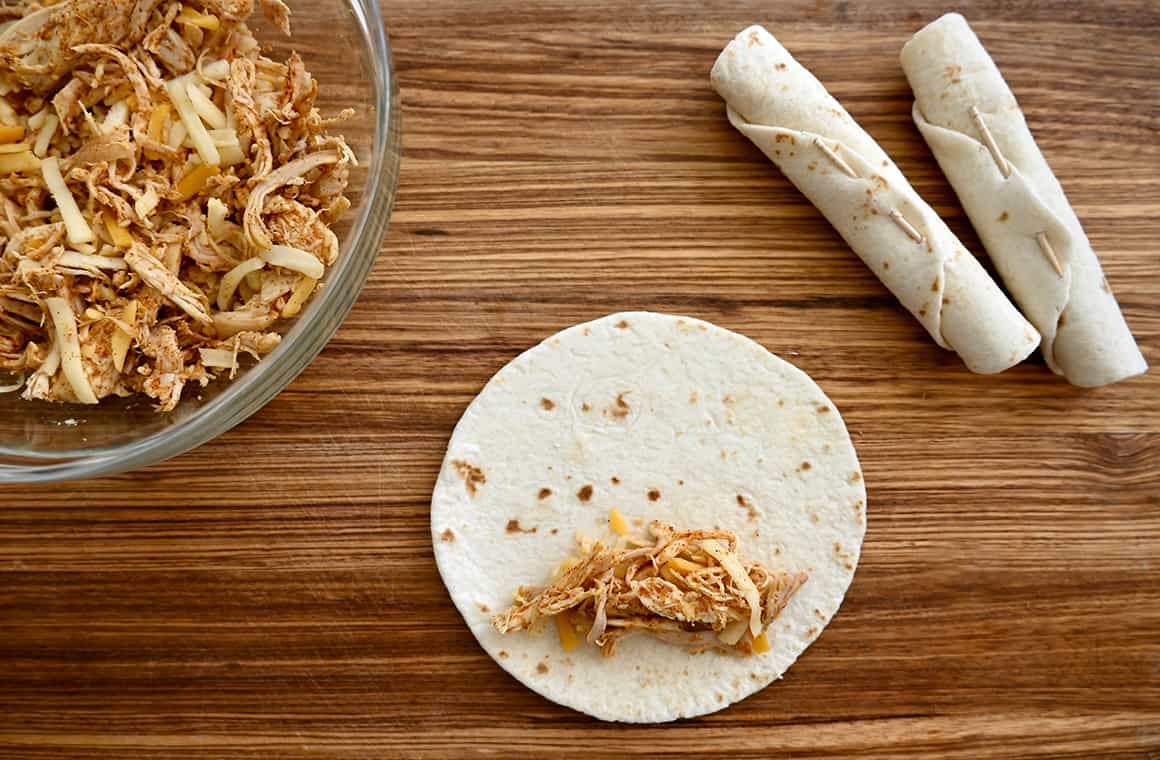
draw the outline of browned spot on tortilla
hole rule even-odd
[[[826,620],[826,615],[819,609],[815,607],[814,611],[816,615],[820,620]]]
[[[952,303],[950,298],[945,296],[942,300],[942,301],[943,307]]]
[[[591,499],[593,492],[593,485],[586,485],[577,490],[577,497],[580,501],[585,502],[589,501]]]
[[[590,336],[591,334],[591,329],[587,327],[585,327],[582,332],[584,336]]]
[[[820,521],[819,515],[815,512],[810,512],[810,521],[816,524]]]
[[[817,166],[817,162],[815,161],[811,161],[807,168],[810,172],[816,170]]]
[[[689,404],[693,404],[697,403],[699,397],[696,391],[691,391],[689,398]]]
[[[886,179],[880,175],[874,175],[873,180],[872,180],[879,189],[885,189],[888,187],[888,183]]]
[[[815,637],[818,631],[817,627],[811,626],[806,632],[806,637]]]
[[[544,500],[552,495],[551,489],[545,487],[540,489],[538,493],[538,500]]]
[[[748,47],[761,46],[763,45],[758,32],[755,28],[750,33],[748,37]]]
[[[540,405],[544,410],[549,411],[553,410],[555,407],[555,403],[551,400],[545,397],[540,399]]]
[[[618,419],[623,419],[629,414],[630,408],[624,397],[627,392],[622,392],[617,395],[615,403],[605,410],[606,414]]]
[[[553,528],[549,530],[551,535],[555,535],[558,533],[558,529],[557,528]]]
[[[637,527],[640,527],[644,525],[644,518],[635,518],[632,520],[632,524]]]
[[[884,261],[883,264],[883,269],[885,270],[889,270],[890,266],[890,262],[888,261]]]
[[[536,672],[539,674],[545,674],[549,672],[549,668],[545,662],[539,662],[536,666]]]
[[[775,64],[775,68],[780,71],[784,71],[787,70],[788,66],[786,63],[783,62]]]
[[[998,218],[998,222],[1005,222],[1009,220],[1009,215],[1007,211],[1003,211]]]
[[[678,480],[678,486],[684,486],[685,482],[682,480]]]
[[[778,399],[777,403],[779,408],[784,406],[785,404],[784,399]]]
[[[776,547],[775,546],[774,553],[775,555],[780,556],[782,552],[782,550],[780,546]]]
[[[857,482],[861,481],[862,477],[861,473],[855,470],[850,476],[850,482]]]
[[[852,562],[848,560],[843,562],[844,568],[849,571],[854,571],[854,566]]]
[[[477,606],[480,611],[485,614],[490,613],[490,608],[485,604],[477,602]]]
[[[927,307],[924,305],[919,311],[919,315],[923,317],[925,317],[927,313]]]
[[[725,394],[722,399],[723,404],[726,406],[731,406],[736,402],[732,394]]]
[[[775,149],[775,156],[781,157],[781,153],[780,149]]]
[[[719,703],[724,703],[725,699],[723,695],[717,692],[716,697],[716,698]]]
[[[453,531],[449,528],[443,531],[440,536],[443,542],[453,542],[455,539],[455,535]]]
[[[817,408],[817,412],[822,414],[827,413],[831,411],[830,407],[826,405],[818,405]]]
[[[581,411],[584,412],[589,412],[590,408],[589,404],[585,402],[581,406]]]
[[[652,489],[648,491],[647,496],[649,500],[654,502],[660,499],[661,495],[660,491],[656,489]]]
[[[931,287],[931,291],[938,293],[940,286],[940,278],[936,276],[932,283]]]
[[[855,501],[854,506],[855,509],[860,512],[864,508],[865,504],[863,500],[860,499]]]
[[[1057,327],[1061,328],[1065,326],[1067,319],[1067,310],[1061,312],[1057,323]]]
[[[468,462],[461,460],[453,460],[452,463],[460,477],[464,480],[467,491],[473,498],[477,491],[479,486],[486,483],[486,477],[482,469]]]
[[[807,460],[801,463],[798,468],[798,471],[808,471],[812,468],[812,464]]]
[[[882,166],[884,167],[888,167],[889,163],[887,160],[883,160],[882,162]]]
[[[758,674],[754,673],[750,673],[750,678],[754,680],[760,680],[760,676]]]
[[[621,329],[626,329],[630,326],[627,320],[622,319],[617,323],[615,325],[616,328]]]
[[[795,138],[791,135],[783,133],[780,133],[775,136],[775,143],[788,142],[795,145],[796,141]]]
[[[752,521],[756,520],[759,516],[759,512],[753,503],[748,500],[743,494],[737,494],[736,498],[738,505],[747,511],[748,519]]]
[[[833,548],[835,556],[841,556],[842,552],[842,548],[840,542],[834,541]]]
[[[506,659],[510,656],[508,652],[505,650],[500,650],[497,654],[497,656],[501,659]]]
[[[621,481],[620,480],[617,476],[612,476],[610,480],[613,485],[619,485]]]
[[[516,519],[512,519],[508,521],[505,530],[509,533],[537,533],[537,528],[535,527],[528,529],[521,528],[519,521]]]

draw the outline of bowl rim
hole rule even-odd
[[[374,137],[363,200],[346,236],[352,241],[342,263],[334,269],[320,294],[306,309],[278,348],[247,371],[245,376],[187,418],[154,433],[128,443],[98,448],[36,452],[0,449],[7,462],[0,464],[0,484],[57,482],[118,474],[157,464],[201,446],[243,422],[284,390],[321,352],[347,316],[359,296],[378,257],[397,190],[401,131],[401,114],[390,44],[377,0],[346,0],[346,5],[361,32],[374,65],[369,73],[374,91]]]

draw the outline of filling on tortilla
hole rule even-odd
[[[608,545],[578,537],[579,556],[563,560],[549,584],[542,588],[520,587],[510,608],[493,619],[493,625],[502,633],[532,628],[541,619],[554,616],[562,647],[569,652],[586,641],[601,648],[603,655],[612,656],[620,638],[642,632],[697,654],[711,649],[744,657],[770,650],[766,630],[808,578],[806,573],[777,572],[739,557],[737,536],[729,530],[681,530],[660,521],[651,521],[643,538],[630,536],[625,520],[614,508],[609,524],[618,537]]]

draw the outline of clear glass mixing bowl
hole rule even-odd
[[[109,399],[97,406],[72,406],[23,401],[16,392],[0,395],[0,483],[51,481],[111,474],[147,466],[196,448],[240,423],[282,391],[319,353],[353,306],[377,257],[395,196],[399,162],[400,112],[389,46],[378,0],[291,0],[293,36],[287,40],[256,11],[250,24],[273,57],[284,59],[296,49],[319,84],[319,108],[328,115],[353,107],[356,115],[340,127],[361,163],[353,172],[350,195],[353,206],[338,230],[343,252],[310,304],[295,321],[281,324],[285,339],[275,351],[231,380],[222,379],[204,389],[190,389],[175,412],[157,414],[148,400]]]

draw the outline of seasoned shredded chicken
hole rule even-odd
[[[770,650],[766,630],[808,578],[806,573],[777,573],[757,563],[743,563],[738,556],[738,536],[727,530],[680,530],[656,520],[648,525],[647,539],[621,537],[612,546],[580,539],[580,555],[563,561],[552,581],[544,588],[520,587],[512,607],[493,619],[494,628],[503,633],[531,628],[544,617],[554,617],[563,647],[570,652],[584,640],[599,647],[606,656],[613,655],[619,639],[642,632],[696,653],[713,650],[745,657]],[[610,521],[616,532],[626,533],[623,520],[615,510]]]
[[[255,0],[68,0],[55,4],[25,3],[0,15],[0,372],[20,377],[0,390],[50,402],[95,403],[106,397],[145,394],[163,411],[173,410],[188,383],[206,384],[219,375],[234,376],[241,353],[257,358],[278,346],[277,320],[296,316],[338,254],[339,243],[331,227],[351,205],[345,195],[354,158],[343,137],[331,135],[315,104],[317,85],[296,53],[283,63],[265,57],[247,25]],[[281,0],[258,0],[270,22],[289,34],[289,12]]]

